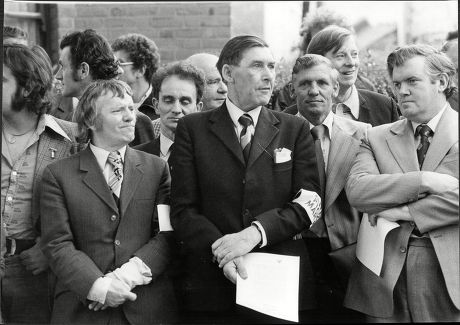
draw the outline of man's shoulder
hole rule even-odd
[[[370,136],[385,136],[391,133],[394,133],[394,130],[398,130],[404,128],[408,122],[406,118],[401,119],[391,123],[382,124],[377,126],[372,127],[368,132],[369,137]]]
[[[72,141],[75,140],[76,137],[78,133],[78,127],[77,123],[64,120],[51,115],[46,114],[45,118],[48,119],[48,123],[56,123],[60,129],[65,132]],[[55,132],[58,130],[54,130]]]
[[[365,89],[357,89],[359,95],[366,99],[366,100],[373,101],[383,102],[387,104],[391,104],[391,97],[385,95],[377,92]]]
[[[343,130],[347,133],[351,135],[355,135],[361,136],[367,132],[372,126],[368,123],[366,123],[349,119],[336,115],[334,115],[334,123],[335,123]]]
[[[157,156],[153,154],[141,150],[137,148],[128,148],[126,149],[130,151],[130,155],[128,157],[132,160],[138,163],[146,165],[150,165],[154,164],[155,168],[161,168],[163,167],[167,164],[164,160]],[[152,142],[155,141],[154,139]]]
[[[159,153],[160,147],[160,137],[155,138],[155,139],[150,141],[133,147],[133,149],[151,154],[156,155],[160,154]]]

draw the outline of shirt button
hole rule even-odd
[[[402,246],[400,248],[400,252],[403,253],[407,252],[406,251],[406,248]]]
[[[16,170],[15,172],[14,170],[12,173],[13,176],[16,176],[17,174]]]
[[[119,246],[120,245],[120,241],[119,240],[115,240],[114,244],[115,242],[115,245]]]
[[[110,221],[115,221],[117,217],[116,215],[112,215],[110,219],[112,220]]]

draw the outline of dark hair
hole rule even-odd
[[[203,95],[205,82],[205,76],[202,70],[197,68],[189,62],[185,61],[178,61],[169,64],[165,66],[158,69],[158,71],[154,74],[152,82],[153,93],[155,98],[159,100],[159,93],[163,82],[167,77],[172,76],[178,76],[180,79],[193,81],[196,87],[197,97],[197,104],[201,101]]]
[[[227,42],[224,46],[221,52],[216,66],[222,77],[222,69],[224,64],[233,65],[237,65],[241,62],[242,56],[245,50],[255,47],[268,47],[267,43],[259,37],[251,35],[243,35],[234,37]]]
[[[74,69],[78,69],[82,62],[86,62],[90,68],[90,74],[93,79],[112,79],[118,75],[118,67],[109,43],[102,35],[96,33],[96,30],[88,29],[82,32],[76,31],[67,35],[63,38],[60,44],[60,48],[61,50],[70,45],[71,62]]]
[[[51,98],[50,91],[52,87],[53,76],[51,62],[45,50],[41,47],[37,45],[30,47],[20,44],[5,44],[3,47],[3,64],[10,69],[16,81],[18,87],[13,99],[13,108],[20,109],[25,108],[39,115],[48,112],[51,106]],[[23,89],[28,93],[24,96]]]
[[[450,40],[445,42],[442,47],[441,50],[441,51],[445,53],[448,52],[451,47],[456,44],[457,46],[458,44],[458,39],[456,38]]]
[[[10,38],[25,40],[27,43],[28,41],[28,36],[27,32],[20,28],[15,26],[11,26],[5,25],[7,26],[3,26],[3,40]]]
[[[458,39],[458,30],[456,30],[448,32],[446,39],[446,41],[455,40],[453,39]]]
[[[325,56],[326,53],[332,50],[337,52],[345,42],[347,38],[353,36],[353,32],[345,28],[334,25],[330,25],[332,26],[327,27],[316,34],[311,40],[307,48],[306,52],[309,54],[316,54]]]
[[[434,81],[441,73],[446,73],[448,77],[448,85],[444,91],[446,98],[450,97],[456,88],[453,83],[456,73],[456,69],[454,65],[447,55],[431,46],[426,44],[413,44],[397,48],[387,57],[387,70],[391,79],[394,67],[398,67],[403,65],[408,60],[418,56],[424,57],[425,63],[426,71],[432,81]]]
[[[145,65],[145,78],[150,84],[153,75],[158,69],[160,62],[160,53],[154,41],[141,34],[131,33],[133,34],[122,35],[113,42],[112,47],[113,51],[123,50],[127,52],[131,61],[133,62],[133,68],[140,69]]]
[[[86,87],[79,101],[72,120],[78,124],[78,142],[87,142],[91,136],[90,128],[96,124],[96,120],[99,113],[96,106],[96,102],[98,98],[104,95],[108,92],[111,92],[114,96],[122,98],[126,95],[132,96],[132,90],[125,82],[115,79],[110,79],[106,80],[95,80]]]
[[[327,66],[331,69],[330,77],[333,82],[336,82],[338,77],[338,72],[335,68],[331,61],[327,58],[321,55],[313,54],[306,54],[296,59],[292,72],[292,77],[301,71],[323,64]]]

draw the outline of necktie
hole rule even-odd
[[[429,137],[433,135],[433,131],[431,129],[427,124],[419,124],[421,125],[417,126],[415,134],[416,136],[420,135],[420,143],[417,149],[417,156],[420,169],[423,164],[426,154],[430,144],[429,141]]]
[[[120,153],[117,151],[115,151],[110,153],[108,157],[108,162],[112,165],[113,169],[112,173],[110,174],[108,184],[113,194],[119,199],[121,187],[123,175],[123,165]]]
[[[248,161],[251,144],[252,137],[252,133],[250,131],[249,126],[253,125],[253,121],[250,115],[248,114],[244,114],[238,119],[239,123],[243,126],[243,128],[240,134],[240,143],[243,150],[243,155],[246,162],[247,163]]]
[[[325,165],[322,148],[321,143],[321,138],[325,135],[326,127],[322,124],[313,127],[310,131],[315,141],[315,150],[317,161],[321,191],[321,195],[322,203],[324,203],[325,186],[326,182]]]

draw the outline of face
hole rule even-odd
[[[7,66],[3,65],[3,71],[2,94],[2,114],[5,115],[9,113],[14,110],[13,105],[14,99],[18,88],[16,80],[11,71]]]
[[[432,81],[426,71],[424,56],[417,56],[408,60],[402,65],[398,67],[394,67],[392,75],[393,85],[400,107],[402,115],[411,120],[420,123],[428,122],[441,109],[439,101],[444,96],[442,92],[444,91],[443,82],[439,80]]]
[[[130,85],[130,86],[136,82],[136,76],[135,74],[136,70],[134,69],[132,64],[123,65],[124,63],[131,62],[129,55],[126,51],[122,50],[120,50],[113,53],[118,61],[119,60],[120,64],[119,68],[121,69],[118,79],[123,81]]]
[[[59,61],[59,69],[55,76],[56,79],[60,81],[61,85],[61,92],[64,97],[80,97],[83,90],[82,83],[78,80],[76,72],[72,65],[71,60],[70,45],[61,50]]]
[[[332,69],[323,63],[301,71],[293,76],[293,85],[297,100],[297,106],[301,114],[314,125],[317,125],[323,122],[331,110],[333,101],[331,100],[337,95],[338,89],[338,83],[333,81],[331,77]]]
[[[132,97],[127,94],[122,98],[116,96],[111,92],[106,92],[104,95],[99,97],[96,101],[97,116],[95,125],[90,128],[92,131],[92,140],[93,144],[104,149],[111,151],[119,149],[134,140],[135,132],[134,134],[136,118]]]
[[[164,79],[162,83],[157,104],[157,109],[160,116],[161,123],[168,129],[175,133],[177,125],[179,119],[185,115],[198,111],[201,107],[201,101],[197,106],[197,96],[196,87],[193,81],[181,79],[175,74]]]
[[[275,61],[271,52],[268,47],[253,47],[243,52],[240,64],[236,66],[230,65],[224,65],[223,69],[223,75],[227,82],[229,99],[237,106],[244,111],[248,111],[262,105],[266,105],[269,101],[273,90],[275,77]]]
[[[334,53],[335,48],[324,55],[333,63],[334,67],[338,70],[339,74],[338,81],[341,87],[349,88],[355,83],[357,78],[359,67],[359,51],[354,38],[350,36],[346,38],[343,45]]]
[[[221,106],[225,100],[227,96],[227,87],[223,81],[220,74],[215,66],[215,64],[204,69],[206,80],[205,88],[203,95],[203,105],[206,110],[217,108]]]

